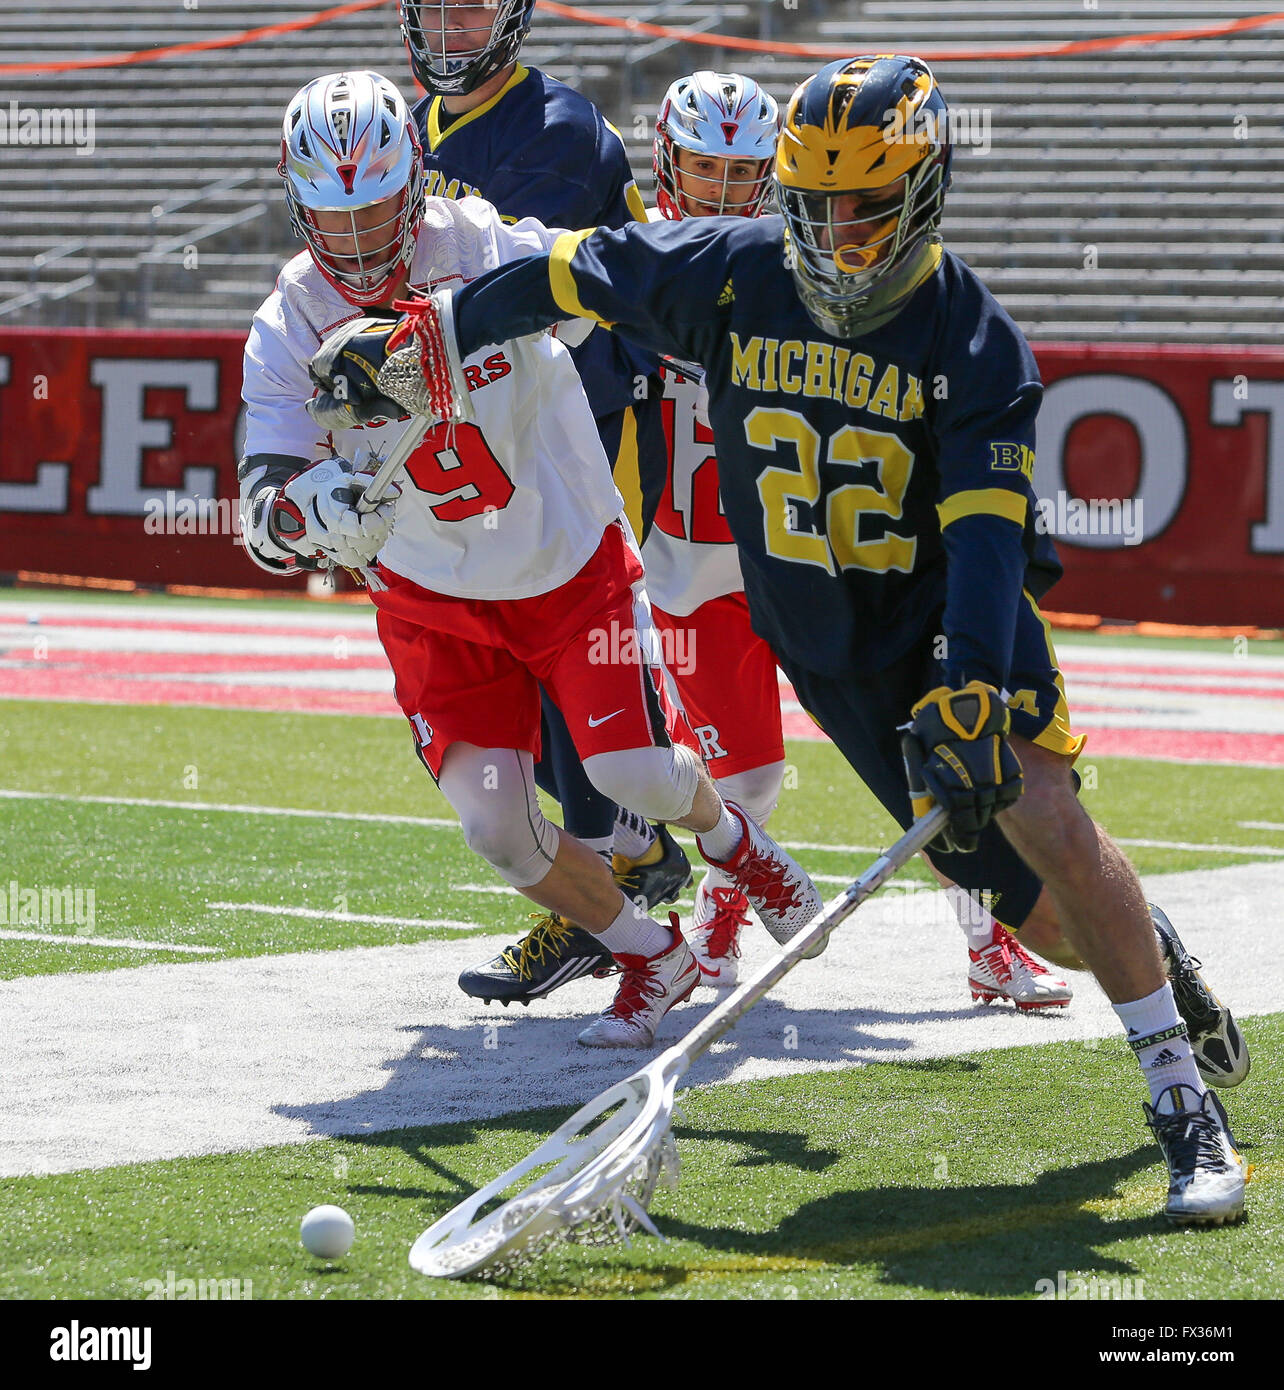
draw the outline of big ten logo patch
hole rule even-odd
[[[1001,472],[1017,472],[1023,474],[1028,480],[1032,480],[1035,460],[1034,451],[1025,445],[1012,442],[991,442],[991,451],[990,470]]]
[[[426,749],[431,745],[434,735],[433,727],[427,723],[422,714],[417,713],[409,717],[417,741],[420,748]]]
[[[707,761],[714,758],[727,756],[726,750],[720,744],[720,732],[716,726],[710,725],[696,726],[693,731],[699,741],[703,757]]]

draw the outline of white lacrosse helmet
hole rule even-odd
[[[329,283],[354,305],[379,305],[413,255],[423,207],[424,178],[420,145],[408,108],[394,84],[375,72],[356,71],[325,75],[305,85],[288,104],[283,126],[282,159],[277,172],[284,178],[293,229],[305,239],[315,264]],[[381,221],[358,217],[359,212],[393,199]],[[317,213],[347,213],[347,222],[322,229]]]
[[[677,220],[690,214],[690,203],[699,203],[705,213],[731,213],[752,217],[761,214],[771,190],[770,164],[775,154],[779,125],[778,103],[754,80],[743,76],[702,70],[675,81],[667,91],[657,119],[653,150],[653,163],[659,211],[666,219]],[[680,186],[674,147],[727,161],[722,167],[722,189],[717,203],[695,198]],[[758,168],[747,186],[730,178],[730,161],[753,161]],[[733,189],[739,197],[728,200]]]

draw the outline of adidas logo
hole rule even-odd
[[[1180,1060],[1176,1054],[1165,1048],[1153,1059],[1150,1065],[1151,1069],[1157,1069],[1169,1065],[1176,1064]]]
[[[733,302],[735,296],[732,281],[729,279],[724,286],[716,303],[718,307],[723,307]]]

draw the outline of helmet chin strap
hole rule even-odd
[[[924,237],[922,246],[882,283],[874,287],[867,297],[847,305],[831,305],[810,286],[799,280],[795,269],[795,282],[802,302],[813,322],[831,336],[843,338],[860,336],[875,331],[894,319],[917,289],[938,269],[944,246],[938,233],[931,233]]]

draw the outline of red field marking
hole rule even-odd
[[[55,701],[195,706],[280,712],[401,716],[390,692],[310,688],[299,682],[314,674],[364,676],[388,669],[382,653],[369,650],[340,659],[331,652],[246,654],[198,651],[158,652],[132,650],[140,633],[168,632],[185,638],[241,636],[259,641],[302,639],[327,643],[338,637],[373,640],[372,627],[352,614],[337,613],[324,624],[168,621],[159,615],[149,619],[42,615],[39,625],[8,616],[0,619],[0,697]],[[1284,673],[1252,671],[1251,684],[1235,679],[1250,674],[1230,656],[1224,662],[1197,666],[1167,662],[1073,662],[1066,668],[1071,684],[1085,690],[1088,700],[1073,700],[1072,712],[1087,723],[1087,754],[1284,766],[1284,735],[1250,731],[1172,730],[1148,727],[1148,705],[1164,694],[1203,696],[1211,701],[1284,700]],[[119,650],[58,650],[58,631],[77,628],[117,632]],[[781,719],[786,737],[819,742],[825,737],[801,710],[785,709]],[[1129,688],[1137,690],[1137,709],[1090,698],[1093,686],[1104,693],[1106,687],[1126,701]],[[42,661],[26,653],[44,628],[55,647]],[[1090,721],[1096,715],[1125,716],[1135,721],[1129,727],[1093,728]],[[236,677],[277,676],[270,684],[240,684]],[[797,705],[795,693],[781,677],[781,700]],[[1206,673],[1216,684],[1194,682]]]
[[[1088,736],[1082,760],[1090,761],[1093,755],[1134,757],[1174,761],[1284,765],[1284,735],[1245,733],[1178,731],[1138,728],[1091,728],[1079,730]]]
[[[345,670],[388,670],[388,662],[381,649],[375,652],[354,654],[342,659],[327,653],[287,655],[246,655],[187,652],[168,652],[52,651],[38,662],[41,667],[57,668],[65,676],[77,670],[90,674],[99,672],[122,679],[147,678],[154,674],[229,674],[270,671],[291,672],[341,672]],[[0,692],[8,677],[0,667]],[[34,658],[11,654],[29,662],[34,662]]]
[[[0,698],[141,705],[180,705],[277,712],[402,715],[390,693],[299,688],[288,686],[235,686],[220,682],[142,681],[54,668],[49,670],[0,671]]]
[[[122,632],[163,630],[176,633],[234,635],[250,635],[307,638],[324,638],[339,628],[347,635],[376,636],[373,626],[367,621],[361,621],[352,613],[335,612],[334,620],[311,625],[233,622],[178,622],[150,620],[141,617],[134,619],[49,615],[42,612],[38,624],[8,615],[0,616],[0,640],[8,640],[11,631],[31,638],[44,629],[72,628],[102,630],[118,629]]]

